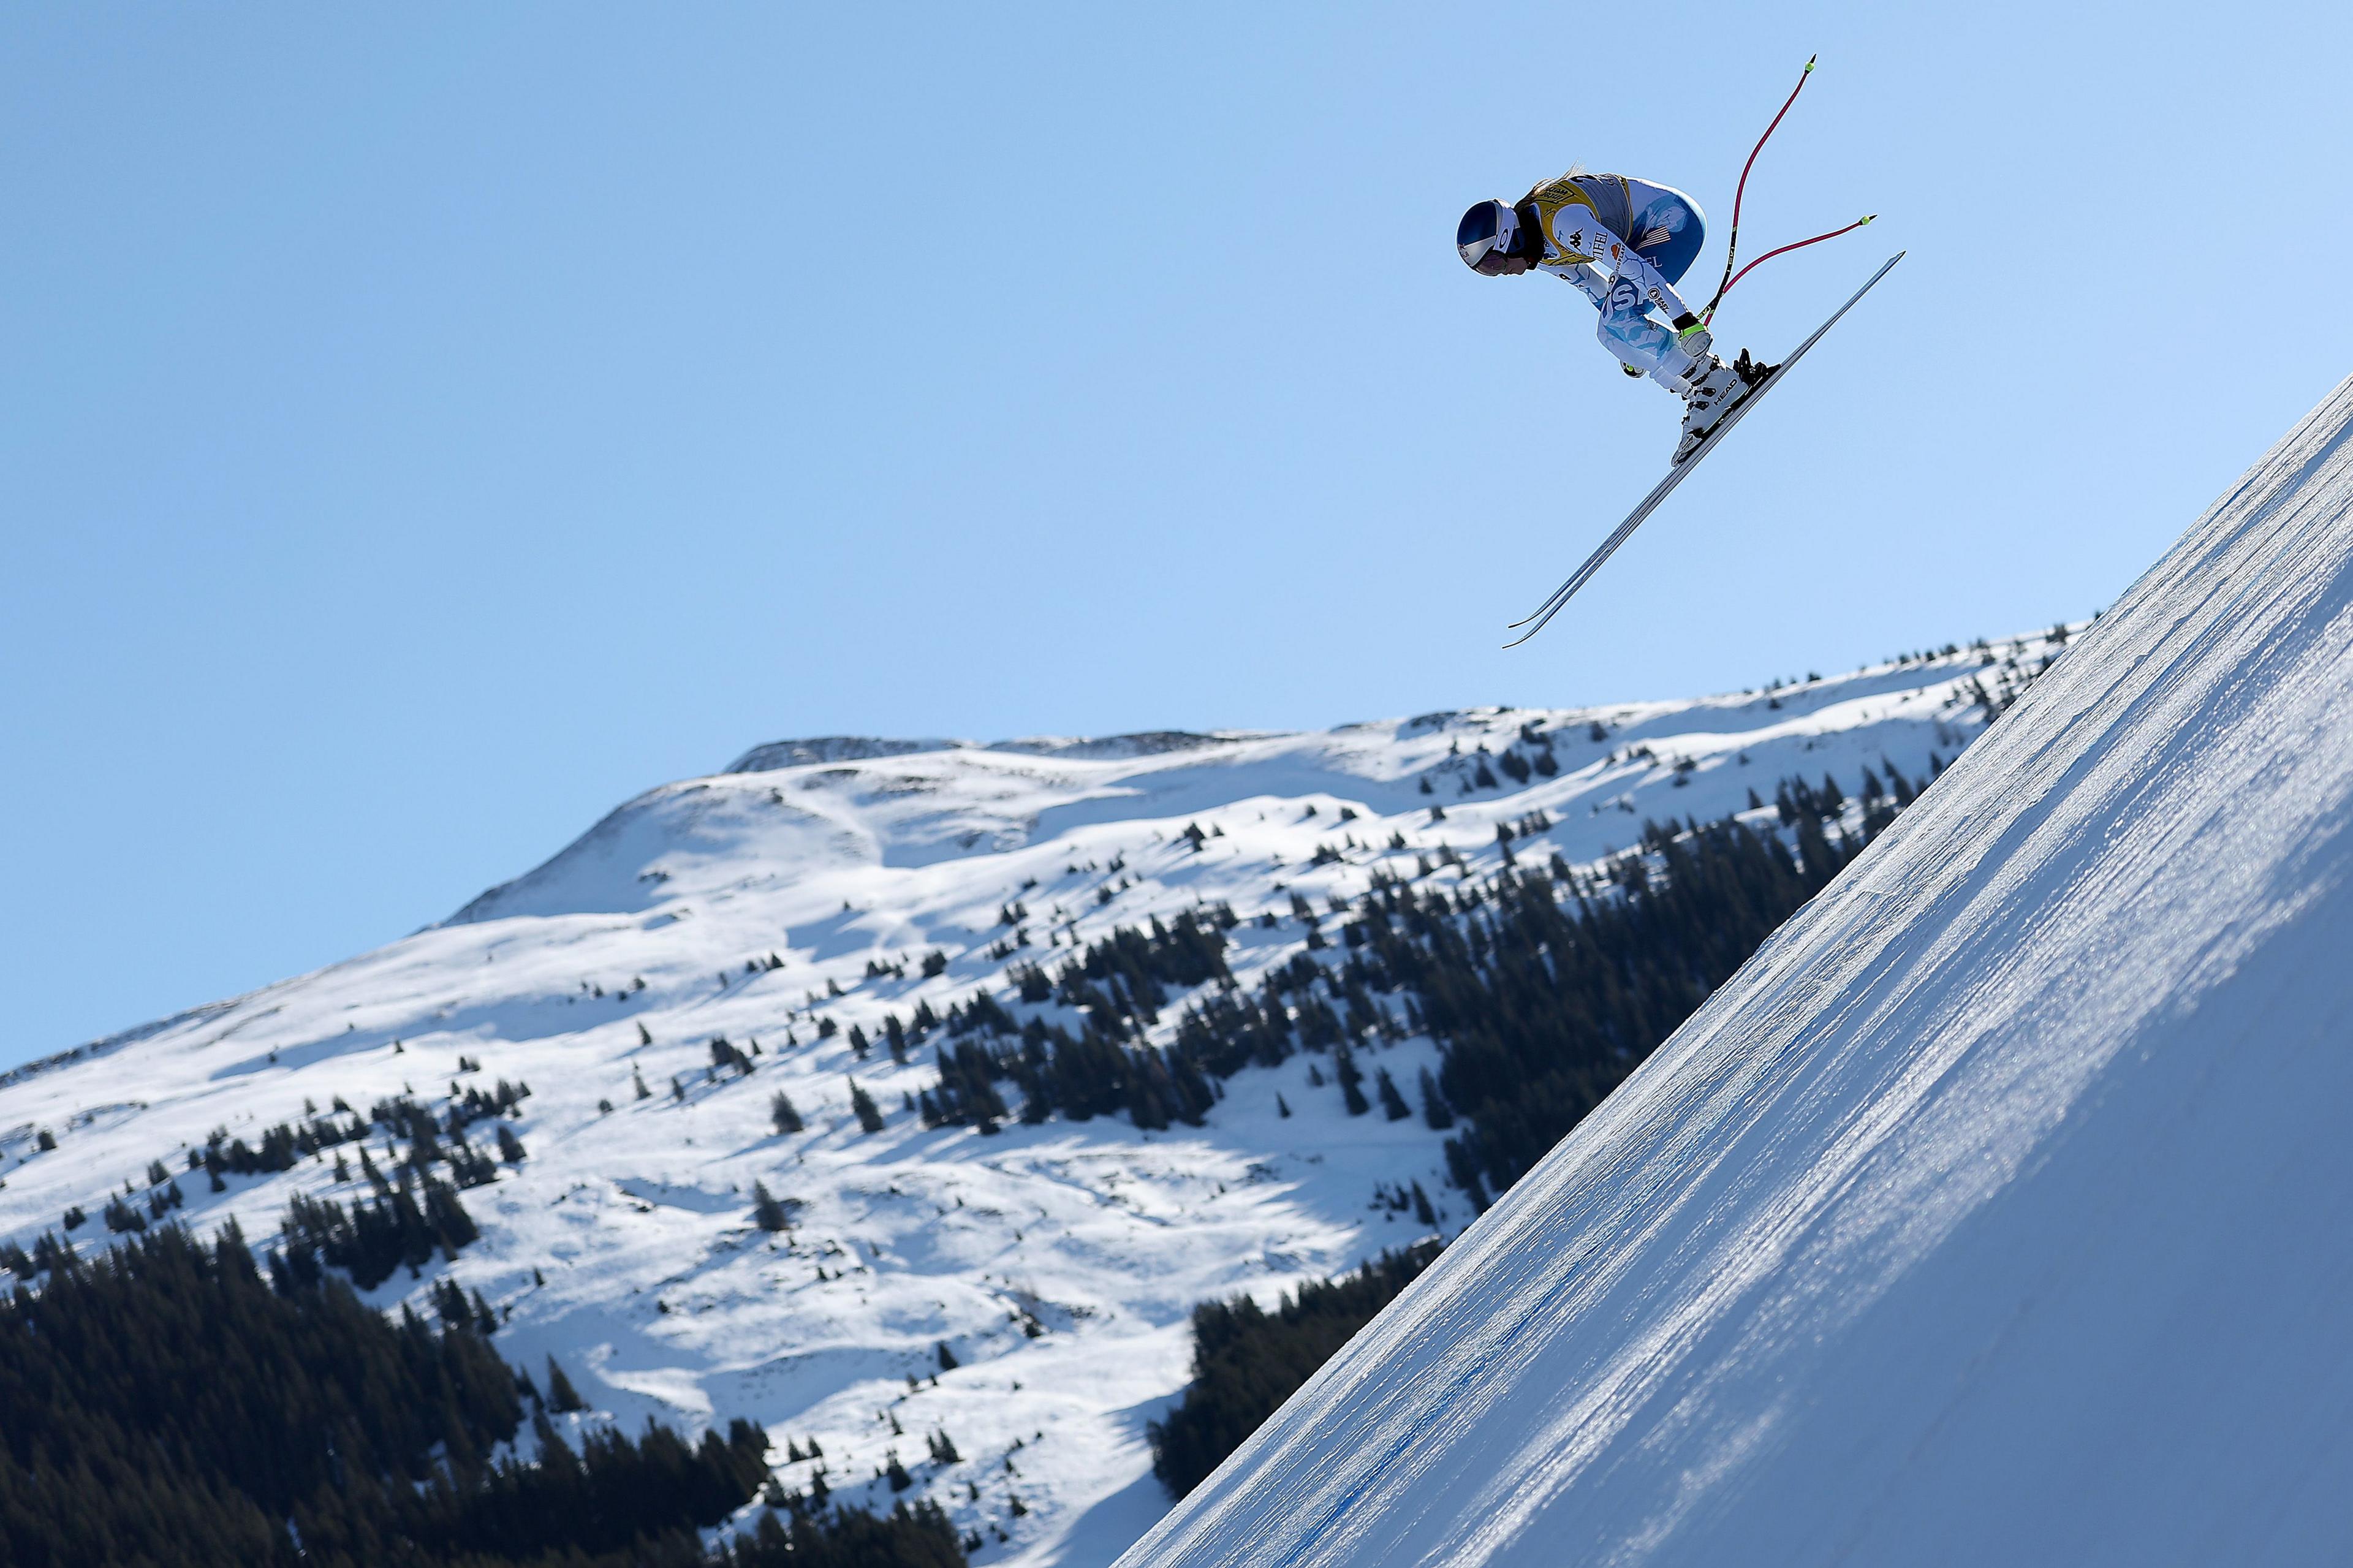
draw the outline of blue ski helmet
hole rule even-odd
[[[1526,271],[1534,265],[1534,236],[1511,205],[1497,199],[1477,202],[1465,212],[1457,228],[1457,249],[1464,262],[1481,274],[1488,276],[1514,275]]]

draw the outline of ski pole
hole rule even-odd
[[[1744,267],[1719,289],[1718,300],[1749,272],[1764,262],[1780,255],[1838,237],[1866,226],[1879,215],[1867,215],[1854,222],[1841,228],[1776,248]],[[1711,317],[1715,308],[1713,301],[1708,309]]]
[[[1746,183],[1757,155],[1787,113],[1809,79],[1818,58],[1811,55],[1800,74],[1800,79],[1756,144],[1744,165],[1736,191],[1736,203],[1727,242],[1727,255],[1723,279],[1715,294],[1699,315],[1703,324],[1711,321],[1716,308],[1735,279],[1733,268],[1736,255],[1737,237]]]

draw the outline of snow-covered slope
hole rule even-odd
[[[2255,467],[1867,856],[1782,930],[1662,1050],[1124,1561],[1127,1564],[1989,1563],[2321,1563],[2353,1557],[2353,1142],[2345,1127],[2353,1091],[2353,456],[2349,382]]]
[[[464,1197],[485,1234],[449,1270],[511,1318],[494,1342],[525,1368],[554,1352],[598,1409],[633,1426],[650,1414],[689,1427],[747,1415],[786,1441],[821,1440],[836,1495],[890,1500],[874,1474],[894,1449],[993,1561],[1106,1564],[1164,1510],[1142,1433],[1187,1378],[1189,1307],[1240,1289],[1272,1294],[1415,1237],[1374,1189],[1419,1180],[1451,1232],[1471,1218],[1422,1121],[1348,1116],[1304,1058],[1232,1078],[1204,1128],[1143,1133],[1124,1120],[928,1131],[904,1099],[934,1081],[933,1058],[854,1059],[849,1029],[1010,989],[1011,964],[1058,962],[1112,930],[1222,900],[1244,918],[1228,958],[1244,983],[1300,953],[1310,935],[1292,900],[1361,894],[1375,873],[1455,881],[1495,875],[1497,826],[1552,818],[1532,852],[1585,865],[1636,841],[1645,817],[1720,817],[1791,774],[1834,775],[1852,795],[1866,765],[1924,780],[2056,646],[2029,638],[1737,696],[1570,711],[1476,710],[1295,735],[1170,733],[994,744],[835,738],[759,747],[727,773],[660,787],[623,805],[542,868],[479,897],[448,922],[323,971],[191,1012],[0,1079],[0,1237],[28,1245],[74,1205],[91,1216],[72,1240],[102,1247],[100,1206],[160,1160],[175,1173],[216,1128],[243,1139],[316,1107],[522,1080],[523,1163]],[[271,1237],[292,1193],[365,1197],[322,1160],[212,1192],[183,1173],[186,1220]],[[799,1205],[787,1237],[750,1223],[754,1182]],[[763,1048],[750,1078],[709,1078],[712,1040]],[[1426,1038],[1379,1052],[1400,1084],[1436,1057]],[[881,1134],[862,1134],[849,1108],[852,1075],[888,1114]],[[774,1132],[768,1100],[784,1089],[809,1121],[798,1136]],[[375,1299],[423,1300],[430,1282],[400,1273]],[[964,1458],[924,1463],[926,1435],[944,1429]]]

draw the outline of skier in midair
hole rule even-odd
[[[1466,211],[1458,227],[1457,248],[1465,263],[1484,276],[1508,276],[1538,269],[1567,279],[1585,293],[1600,313],[1597,336],[1631,376],[1648,375],[1683,398],[1686,409],[1672,461],[1679,466],[1773,368],[1752,362],[1745,349],[1733,365],[1715,358],[1709,331],[1673,289],[1703,247],[1704,220],[1696,203],[1683,192],[1626,176],[1572,172],[1538,184],[1518,204],[1482,200]],[[1654,306],[1669,319],[1664,326],[1650,313]]]

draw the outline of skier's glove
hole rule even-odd
[[[1687,315],[1676,323],[1678,343],[1683,352],[1695,362],[1706,360],[1712,348],[1712,335],[1695,318]]]

